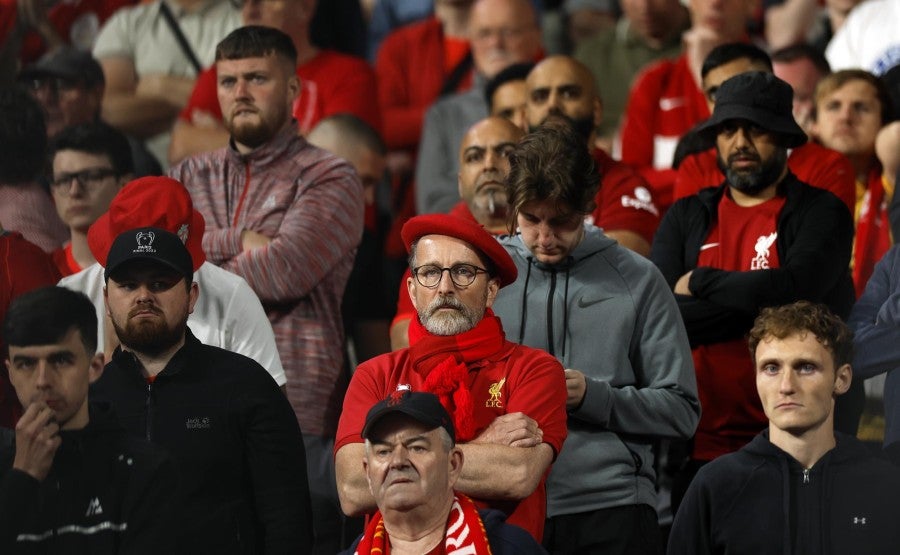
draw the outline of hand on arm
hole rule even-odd
[[[342,511],[349,516],[358,516],[372,512],[377,508],[374,498],[370,492],[363,465],[363,461],[365,454],[365,445],[361,443],[350,443],[340,447],[335,456],[335,466],[337,487]]]
[[[252,230],[244,229],[241,234],[242,247],[244,251],[249,251],[258,248],[266,247],[273,239]]]
[[[54,413],[47,405],[41,402],[35,402],[28,407],[16,425],[16,447],[13,468],[25,472],[37,480],[42,482],[46,477],[52,465],[55,453],[61,443],[61,439],[58,434],[59,428],[53,419]]]
[[[693,271],[689,271],[678,279],[673,289],[674,293],[679,295],[692,296],[689,286],[690,279]]]
[[[487,428],[470,443],[494,444],[515,447],[532,447],[541,443],[543,438],[543,432],[539,427],[537,422],[521,412],[516,412],[502,415],[495,418]]]
[[[567,410],[575,410],[582,404],[586,391],[586,379],[583,373],[577,370],[571,369],[566,369],[565,374],[567,393],[567,399],[566,404]]]
[[[106,81],[106,87],[102,105],[102,119],[122,131],[140,138],[146,138],[168,130],[171,126],[180,109],[181,105],[173,103],[167,96],[142,93],[140,90],[156,89],[161,85],[151,82],[145,85],[141,85],[132,59],[123,57],[99,59]]]

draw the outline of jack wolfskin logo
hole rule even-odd
[[[85,516],[92,516],[99,515],[103,514],[103,510],[99,500],[99,498],[95,497],[90,500]]]
[[[211,421],[209,417],[198,417],[196,418],[188,418],[186,421],[186,428],[190,430],[191,429],[211,429]]]

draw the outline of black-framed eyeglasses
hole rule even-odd
[[[449,272],[451,280],[456,287],[467,287],[472,284],[480,273],[487,273],[487,270],[471,264],[462,263],[456,264],[451,267],[440,267],[436,265],[423,265],[412,269],[412,272],[419,284],[428,288],[434,288],[438,286],[442,278],[445,271]]]
[[[71,185],[74,180],[77,184],[86,191],[93,191],[106,179],[117,175],[116,171],[111,168],[90,168],[78,172],[61,174],[51,182],[51,188],[58,194],[65,196],[69,196],[71,192]]]

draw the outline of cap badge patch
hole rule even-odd
[[[136,234],[137,247],[133,252],[155,253],[157,252],[152,245],[155,239],[155,233],[151,231],[141,231]]]
[[[188,238],[189,232],[189,224],[184,223],[180,226],[176,234],[183,244],[186,244]]]

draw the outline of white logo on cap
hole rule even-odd
[[[183,244],[186,244],[189,232],[189,224],[182,224],[177,231],[177,235]]]
[[[157,252],[152,245],[155,239],[155,233],[151,231],[142,232],[142,231],[136,234],[137,248],[132,252],[137,253],[155,253]]]

